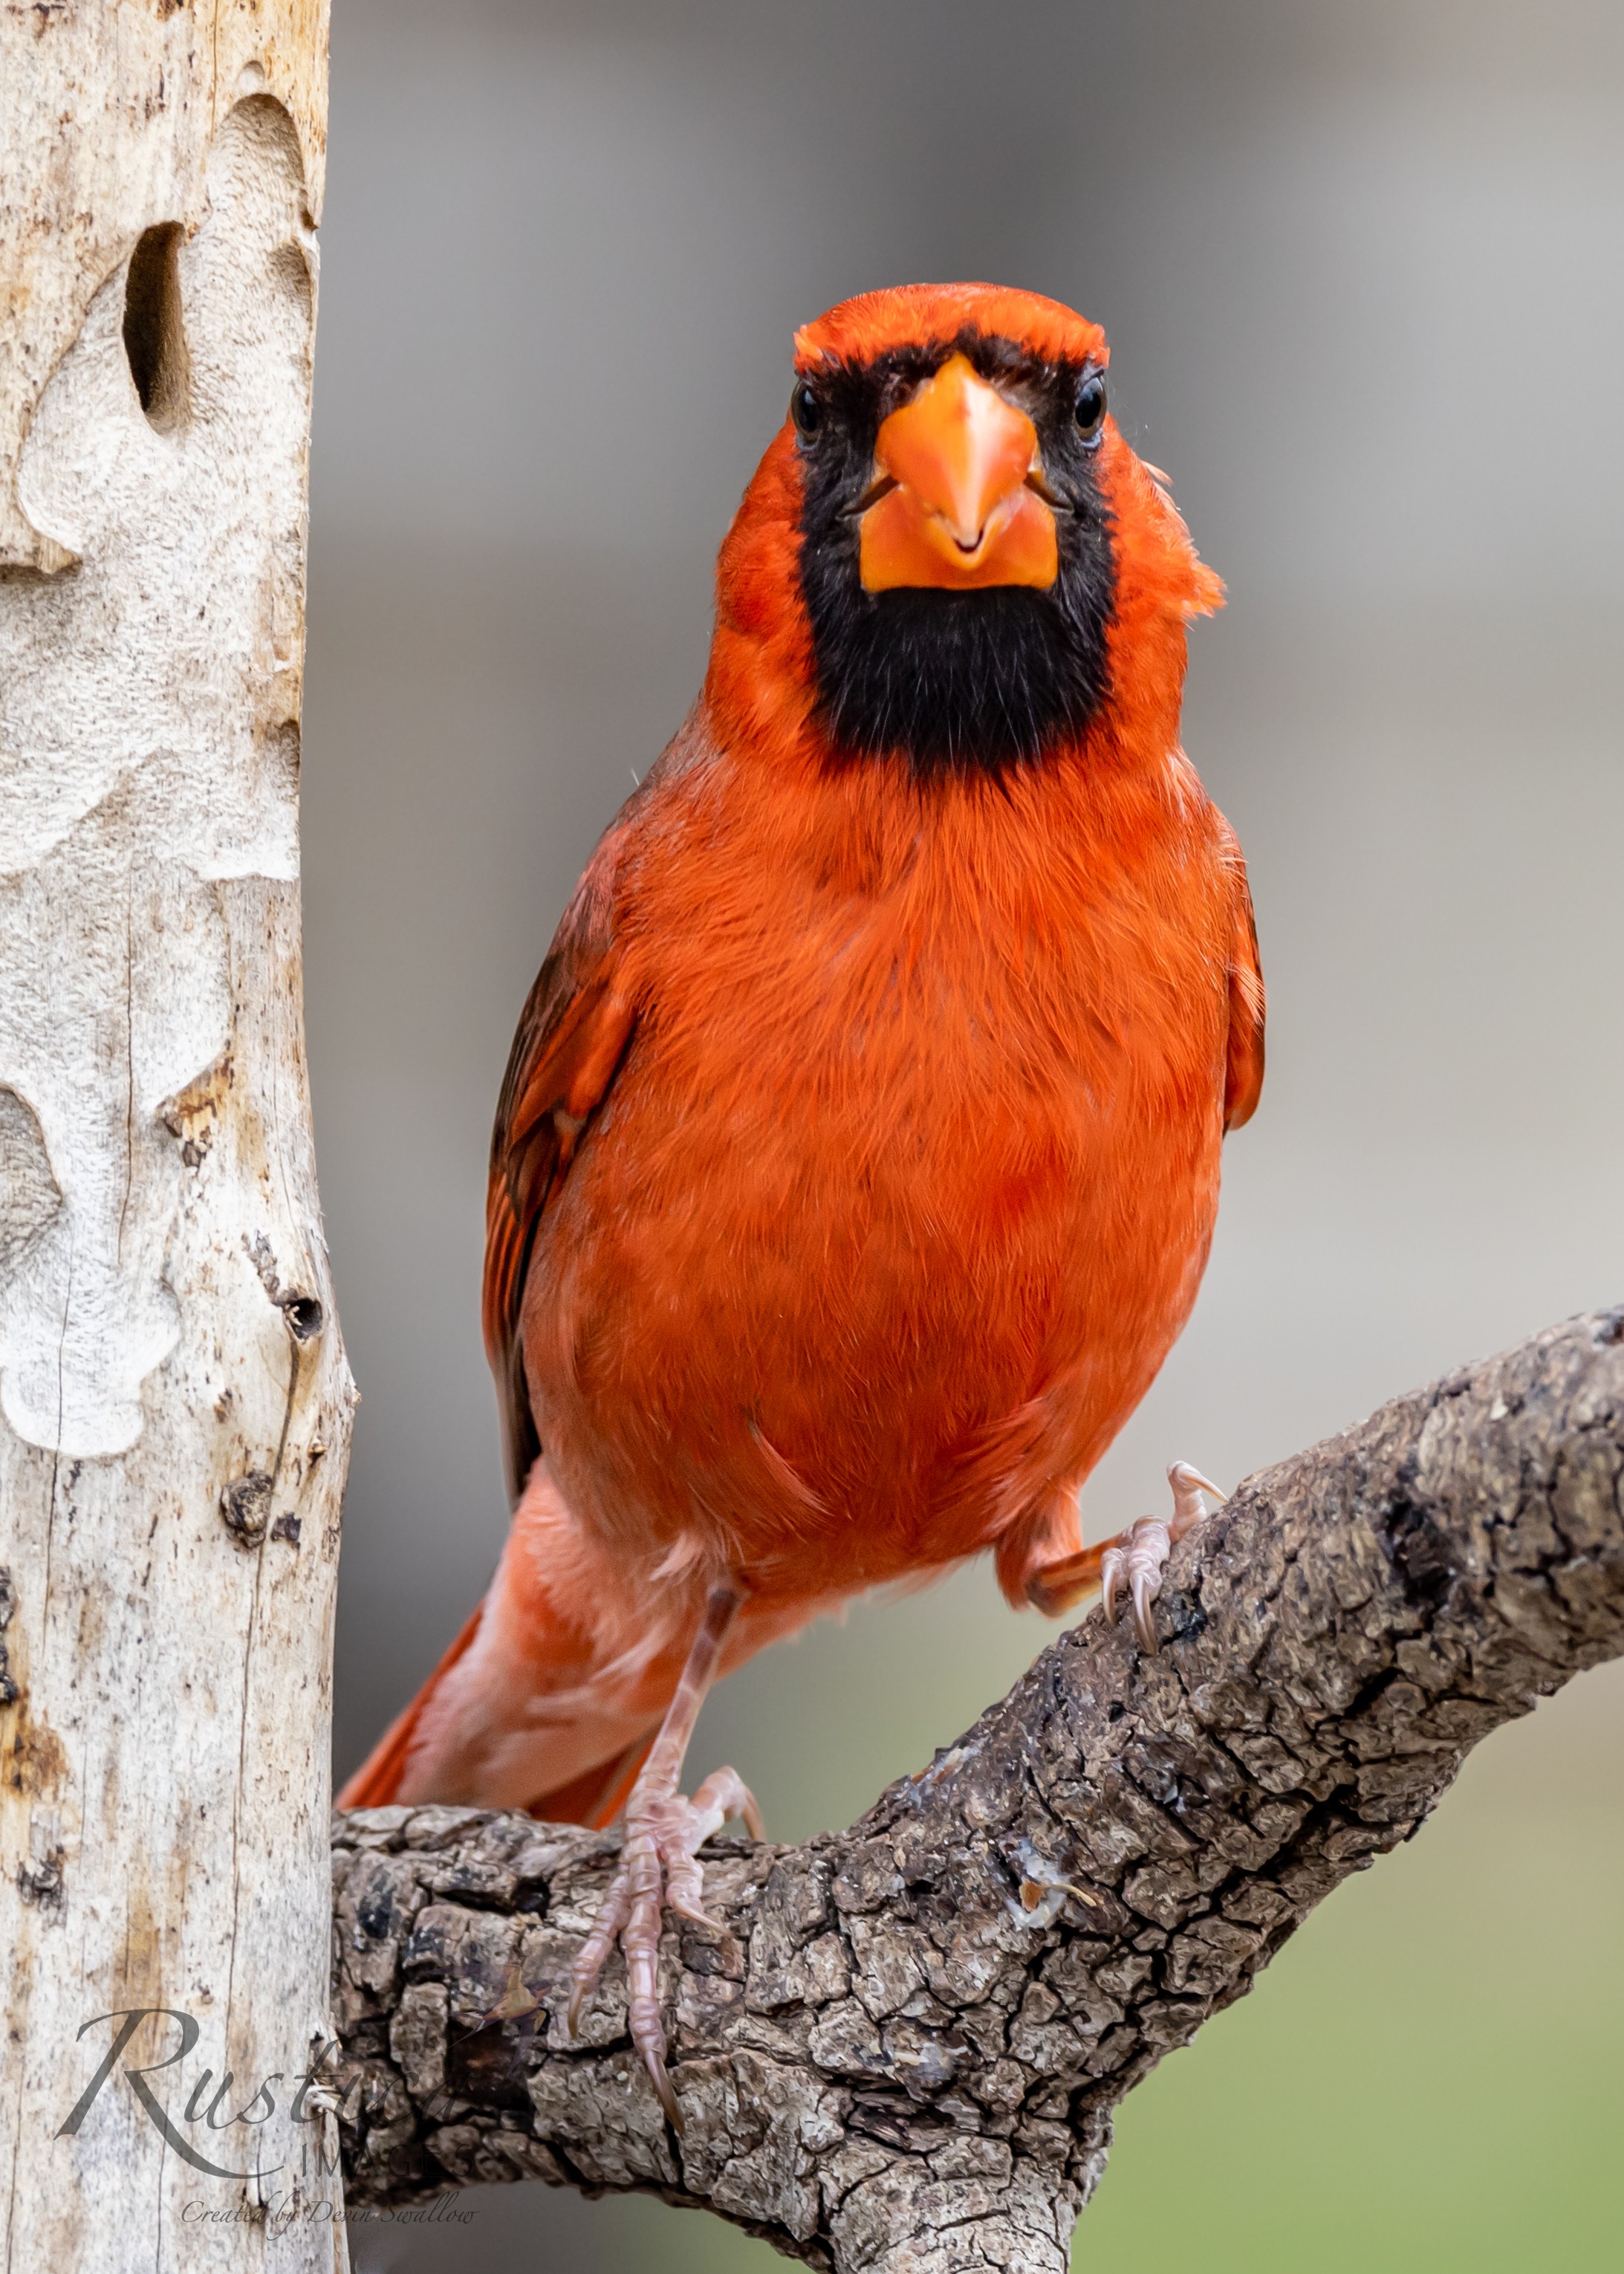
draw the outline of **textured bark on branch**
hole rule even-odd
[[[662,1977],[684,2134],[672,2135],[625,2037],[624,1975],[606,1978],[573,2045],[561,2021],[570,1962],[607,1877],[616,1840],[459,1808],[387,1809],[337,1819],[335,1996],[351,2199],[398,2202],[454,2185],[530,2176],[597,2188],[643,2188],[723,2214],[813,2266],[937,2274],[986,2266],[1059,2274],[1075,2217],[1104,2167],[1115,2104],[1206,2020],[1239,1996],[1311,1909],[1346,1877],[1414,1833],[1479,1739],[1585,1668],[1624,1652],[1624,1310],[1577,1319],[1383,1409],[1360,1426],[1252,1479],[1174,1554],[1154,1659],[1094,1615],[1045,1652],[1011,1693],[921,1774],[893,1786],[856,1826],[795,1848],[718,1841],[706,1856],[706,1902],[723,1929],[668,1928]]]

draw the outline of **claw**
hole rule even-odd
[[[574,1966],[566,2017],[568,2035],[575,2038],[582,2013],[630,1910],[631,1891],[625,1871],[619,1869]]]
[[[1219,1487],[1190,1464],[1177,1461],[1169,1467],[1168,1480],[1173,1493],[1175,1510],[1171,1534],[1176,1540],[1202,1518],[1206,1512],[1201,1501],[1201,1494],[1207,1493],[1217,1503],[1222,1503],[1227,1496]]]
[[[592,1985],[591,1980],[583,1981],[578,1967],[572,1982],[566,2015],[567,2033],[572,2040],[577,2037],[581,2013]]]
[[[713,1772],[697,1787],[690,1806],[697,1815],[712,1815],[716,1829],[731,1817],[741,1817],[754,1838],[764,1838],[764,1825],[756,1798],[733,1769],[725,1768]]]
[[[1101,1571],[1103,1592],[1102,1605],[1106,1621],[1113,1625],[1118,1623],[1122,1608],[1118,1599],[1118,1592],[1125,1575],[1127,1562],[1126,1551],[1119,1547],[1112,1547],[1105,1551],[1101,1560]]]
[[[668,2075],[661,2052],[650,2046],[643,2050],[644,2063],[655,2092],[668,2122],[680,2136],[685,2132],[685,2122]]]
[[[1170,1550],[1169,1527],[1159,1519],[1147,1516],[1137,1520],[1132,1529],[1125,1561],[1132,1593],[1134,1627],[1141,1645],[1148,1654],[1155,1654],[1159,1646],[1150,1608],[1161,1593],[1163,1573]]]
[[[668,1891],[667,1908],[691,1923],[719,1934],[725,1931],[721,1924],[702,1908],[678,1898]]]
[[[1158,1649],[1158,1640],[1151,1610],[1151,1605],[1159,1588],[1160,1575],[1147,1570],[1142,1566],[1133,1571],[1132,1582],[1132,1615],[1134,1628],[1140,1645],[1147,1654],[1155,1655]]]

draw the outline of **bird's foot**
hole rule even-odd
[[[1142,1648],[1154,1655],[1159,1645],[1150,1608],[1159,1595],[1172,1545],[1205,1517],[1204,1491],[1222,1502],[1224,1494],[1187,1463],[1174,1463],[1167,1472],[1175,1507],[1170,1520],[1145,1516],[1106,1547],[1100,1562],[1106,1620],[1114,1623],[1119,1619],[1122,1605],[1119,1589],[1131,1600],[1133,1625]]]
[[[704,1912],[698,1849],[729,1818],[741,1817],[755,1839],[765,1836],[756,1801],[733,1769],[723,1767],[706,1778],[691,1798],[665,1787],[664,1779],[639,1780],[627,1804],[620,1862],[572,1972],[567,2021],[571,2036],[611,1951],[618,1940],[628,1965],[629,2033],[671,2126],[680,2133],[683,2122],[665,2067],[666,2041],[658,1998],[658,1958],[665,1909],[720,1931],[719,1924]]]
[[[1102,1588],[1106,1619],[1116,1622],[1124,1599],[1131,1603],[1135,1630],[1145,1651],[1154,1653],[1159,1646],[1150,1609],[1160,1592],[1171,1547],[1205,1517],[1204,1492],[1221,1502],[1226,1495],[1189,1464],[1175,1463],[1167,1472],[1175,1505],[1169,1519],[1144,1517],[1116,1537],[1037,1569],[1027,1583],[1028,1600],[1052,1615],[1064,1611],[1098,1586]]]

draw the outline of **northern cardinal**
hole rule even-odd
[[[760,1832],[754,1801],[730,1769],[680,1795],[680,1764],[707,1686],[766,1644],[876,1584],[940,1572],[989,1547],[1004,1595],[1056,1613],[1103,1583],[1109,1614],[1124,1585],[1146,1648],[1168,1543],[1201,1514],[1205,1478],[1175,1464],[1172,1518],[1081,1548],[1078,1489],[1149,1384],[1192,1308],[1215,1220],[1221,1135],[1252,1115],[1262,1080],[1263,998],[1243,856],[1178,744],[1188,621],[1222,600],[1165,489],[1107,415],[1104,335],[1065,307],[1029,293],[961,284],[873,292],[840,305],[797,335],[793,395],[719,553],[714,643],[698,703],[602,840],[569,904],[522,1016],[497,1111],[488,1203],[483,1324],[502,1405],[515,1523],[492,1589],[432,1676],[342,1793],[340,1803],[470,1802],[590,1824],[626,1809],[621,1864],[574,1977],[576,2012],[618,1937],[629,1966],[631,2034],[674,2121],[654,1970],[664,1906],[702,1918],[697,1848],[733,1812]]]

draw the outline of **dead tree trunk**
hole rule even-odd
[[[330,1650],[340,1506],[353,1397],[332,1303],[312,1151],[302,1031],[297,826],[307,444],[326,95],[326,0],[196,0],[195,5],[12,8],[0,28],[0,263],[7,312],[0,343],[0,1915],[10,2035],[0,2074],[0,2225],[11,2269],[336,2268],[342,2228],[310,2210],[323,2116],[297,2083],[327,2031],[327,1770]]]
[[[1624,1652],[1624,1311],[1580,1319],[1387,1407],[1355,1429],[1253,1479],[1174,1554],[1154,1658],[1094,1617],[1048,1650],[1011,1695],[922,1773],[893,1787],[854,1827],[792,1849],[718,1842],[705,1865],[705,1903],[721,1927],[667,1931],[662,1983],[683,2135],[672,2133],[626,2037],[624,1971],[606,1977],[575,2046],[562,2029],[571,1960],[607,1877],[615,1840],[463,1809],[388,1809],[338,1819],[335,2001],[345,2046],[339,2080],[353,2196],[396,2202],[461,2184],[527,2176],[598,2188],[641,2188],[716,2211],[836,2274],[1064,2274],[1073,2221],[1104,2166],[1116,2103],[1250,1983],[1313,1907],[1346,1877],[1415,1833],[1476,1742],[1587,1667]]]

